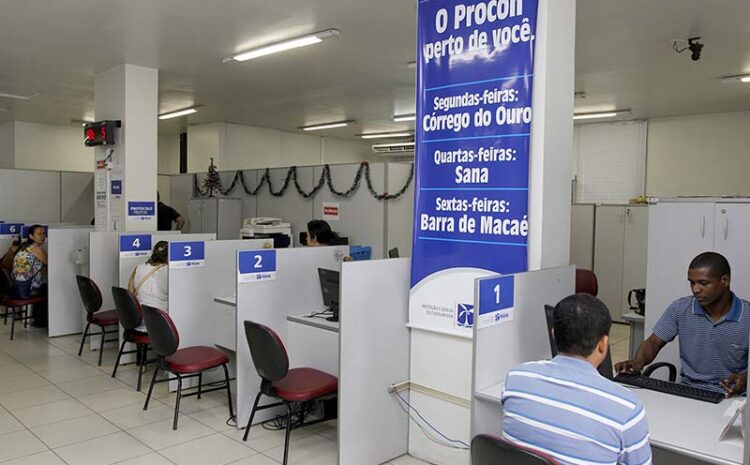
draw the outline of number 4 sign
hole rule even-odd
[[[488,279],[484,279],[480,281],[479,292],[478,327],[481,328],[509,322],[513,320],[514,292],[514,275]]]
[[[201,241],[193,241],[189,242],[170,242],[169,257],[169,263],[170,269],[189,268],[203,267],[205,264],[205,243]]]
[[[240,251],[238,255],[238,283],[247,283],[272,280],[276,279],[276,250],[258,250],[256,251]]]

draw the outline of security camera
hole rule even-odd
[[[704,44],[699,43],[700,37],[696,37],[688,39],[688,47],[691,52],[691,58],[693,61],[697,61],[701,59],[701,54]]]

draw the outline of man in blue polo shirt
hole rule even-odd
[[[551,360],[523,364],[508,372],[502,397],[503,411],[503,436],[510,442],[548,454],[564,465],[606,464],[651,465],[651,453],[645,409],[637,397],[625,388],[601,376],[596,369],[606,359],[611,322],[610,312],[601,301],[588,294],[578,294],[565,298],[556,305],[553,316],[553,329],[558,355]]]
[[[745,392],[747,382],[748,350],[750,335],[750,303],[734,295],[730,289],[731,270],[727,259],[716,252],[706,252],[695,257],[689,266],[688,278],[693,296],[680,298],[671,304],[653,328],[653,334],[642,343],[634,359],[618,363],[615,368],[617,372],[639,372],[655,359],[660,350],[676,337],[680,338],[681,383],[722,392],[728,397]]]

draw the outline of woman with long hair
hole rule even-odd
[[[149,259],[146,263],[140,264],[134,269],[130,277],[128,287],[129,291],[135,295],[138,300],[142,305],[147,305],[168,312],[168,262],[169,246],[167,241],[159,241],[155,245]],[[142,321],[137,329],[139,331],[146,332],[145,323]]]

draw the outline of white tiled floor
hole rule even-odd
[[[116,352],[114,345],[105,349],[103,367],[96,367],[98,353],[85,348],[82,358],[76,356],[80,336],[47,339],[45,330],[16,328],[16,340],[9,341],[9,329],[0,322],[0,465],[278,465],[283,455],[284,431],[269,431],[257,426],[252,428],[249,442],[241,442],[243,431],[225,425],[228,414],[224,392],[209,393],[199,400],[194,397],[183,400],[178,431],[171,430],[174,395],[167,392],[164,384],[158,385],[148,411],[141,410],[145,395],[135,391],[136,373],[134,366],[120,366],[116,380],[110,376]],[[292,432],[289,465],[335,465],[337,461],[336,425],[320,424]],[[406,456],[394,460],[387,465],[426,465],[422,461]],[[151,376],[143,376],[146,388]]]

